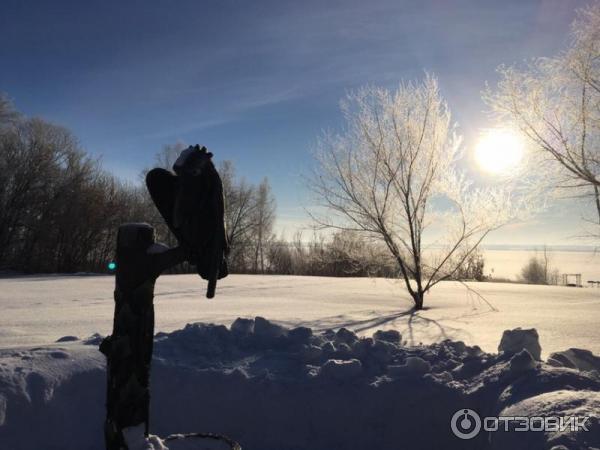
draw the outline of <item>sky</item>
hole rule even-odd
[[[2,0],[0,7],[0,87],[26,115],[42,117],[72,130],[86,150],[102,159],[105,167],[120,177],[137,182],[140,170],[151,165],[155,154],[167,143],[205,144],[219,160],[233,160],[239,175],[254,183],[268,176],[278,203],[277,231],[289,233],[310,223],[304,209],[312,204],[302,177],[312,165],[311,151],[323,130],[338,129],[342,124],[338,101],[348,92],[368,83],[393,89],[401,81],[422,78],[425,70],[436,75],[469,151],[483,127],[490,126],[480,94],[486,82],[495,83],[497,65],[519,63],[531,57],[552,55],[566,44],[568,29],[576,10],[587,2],[571,0],[551,0],[305,1],[111,1],[95,2]],[[563,203],[534,220],[491,235],[490,244],[569,244],[580,231],[579,211]]]

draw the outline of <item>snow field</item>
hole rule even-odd
[[[426,310],[417,312],[411,310],[412,303],[400,281],[383,279],[240,275],[232,275],[218,282],[216,299],[208,300],[203,297],[207,283],[195,275],[166,275],[158,279],[155,297],[156,331],[170,332],[193,322],[217,323],[229,326],[238,317],[262,316],[289,327],[302,325],[317,330],[345,327],[363,336],[369,336],[378,329],[397,329],[409,345],[437,342],[447,339],[461,340],[470,345],[478,345],[487,352],[495,352],[503,330],[520,327],[537,329],[546,354],[570,347],[586,348],[600,355],[600,289],[489,283],[467,283],[498,310],[494,312],[487,303],[457,282],[441,282],[425,299]],[[0,348],[45,345],[65,335],[84,337],[97,332],[104,335],[110,333],[112,326],[114,278],[110,276],[37,276],[0,279]]]

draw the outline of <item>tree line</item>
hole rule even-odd
[[[124,221],[140,220],[144,213],[143,197],[139,189],[120,181],[102,169],[99,163],[84,152],[73,135],[66,129],[37,118],[27,118],[16,112],[6,98],[0,100],[0,210],[0,269],[30,272],[68,272],[98,270],[112,256],[117,226]]]
[[[177,244],[153,204],[142,183],[124,182],[104,169],[98,160],[86,153],[70,130],[38,118],[29,118],[19,113],[5,96],[0,96],[0,270],[33,273],[103,272],[114,256],[116,233],[119,225],[128,222],[148,222],[156,228],[157,240],[173,245]],[[267,247],[270,243],[275,216],[275,200],[267,178],[256,186],[236,176],[232,161],[223,161],[219,168],[222,178],[227,205],[226,222],[231,248],[230,263],[233,272],[265,272],[267,265]],[[164,147],[156,156],[155,165],[169,169],[183,147],[183,143]],[[191,270],[185,265],[175,269],[179,271]]]

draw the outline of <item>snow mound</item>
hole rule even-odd
[[[511,374],[521,374],[537,367],[537,364],[530,352],[525,348],[518,353],[513,356],[510,360],[509,366]]]
[[[398,376],[414,374],[418,375],[422,375],[431,371],[431,367],[430,363],[421,358],[417,356],[412,356],[407,358],[405,363],[400,365],[388,365],[388,373],[393,376]]]
[[[584,390],[580,391],[566,390],[559,390],[538,395],[524,400],[501,411],[501,416],[516,417],[578,417],[583,419],[576,423],[585,425],[585,429],[575,426],[575,421],[563,426],[561,431],[560,423],[553,425],[554,430],[534,433],[510,432],[492,433],[492,449],[523,448],[525,444],[531,448],[557,448],[578,449],[591,448],[597,446],[600,441],[600,419],[598,415],[600,411],[600,392]],[[584,422],[585,417],[589,418]]]
[[[353,379],[360,375],[362,371],[362,365],[360,361],[356,359],[345,360],[329,359],[323,365],[320,370],[319,375],[323,377],[339,380],[341,381]]]
[[[78,341],[79,339],[79,338],[75,336],[68,335],[60,338],[55,341],[56,343],[67,342]]]
[[[522,433],[502,433],[491,440],[486,432],[468,441],[459,440],[451,431],[450,419],[458,409],[471,408],[483,417],[522,411],[539,414],[550,411],[557,414],[573,411],[578,398],[579,412],[597,410],[600,387],[600,374],[594,369],[598,356],[570,348],[547,363],[538,360],[541,351],[535,330],[510,330],[503,334],[500,354],[484,353],[479,347],[448,340],[429,345],[406,347],[398,332],[377,331],[370,337],[360,337],[345,328],[320,332],[304,327],[289,329],[261,317],[237,319],[230,327],[201,323],[187,324],[183,329],[155,335],[150,428],[156,436],[208,431],[232,437],[246,450],[305,449],[383,450],[401,448],[426,449],[548,448],[545,443],[568,446],[586,439],[586,445],[600,447],[600,438],[593,432],[564,437],[546,436],[542,446],[528,445]],[[0,448],[15,449],[47,448],[99,450],[103,448],[102,428],[104,417],[105,378],[103,357],[91,343],[99,338],[95,336],[88,340],[61,343],[31,350],[0,350]],[[132,448],[175,450],[190,440],[145,438],[132,429]]]
[[[533,329],[525,329],[517,328],[513,330],[505,330],[498,348],[499,351],[509,355],[515,354],[525,349],[537,360],[541,360],[541,347],[539,343],[539,336],[537,330]]]
[[[600,371],[600,357],[594,355],[591,351],[583,349],[571,348],[565,351],[552,353],[548,359],[548,364],[555,366],[573,368],[584,371]]]

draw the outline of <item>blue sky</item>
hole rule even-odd
[[[488,125],[480,95],[486,80],[493,84],[497,65],[555,53],[563,45],[576,8],[587,2],[570,0],[516,1],[398,1],[151,1],[105,2],[3,0],[0,9],[0,91],[6,92],[21,111],[71,128],[89,152],[102,157],[105,167],[123,178],[137,180],[138,171],[152,163],[153,156],[163,145],[180,141],[207,145],[218,159],[233,159],[239,174],[254,182],[268,175],[279,205],[279,229],[289,230],[306,221],[302,207],[310,202],[300,176],[310,163],[310,150],[321,131],[340,126],[339,100],[347,91],[367,83],[393,87],[401,80],[420,78],[425,70],[435,73],[469,147],[480,129]],[[493,236],[490,242],[535,243],[558,243],[575,232],[577,214],[564,217],[550,211],[543,220],[515,227],[509,239],[503,234]]]

